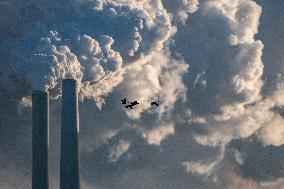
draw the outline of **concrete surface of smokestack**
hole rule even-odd
[[[34,91],[32,95],[32,189],[49,189],[49,165],[48,161],[49,143],[49,96],[47,92],[43,91]]]
[[[60,189],[79,189],[80,187],[79,159],[78,137],[79,131],[79,124],[78,103],[77,84],[75,80],[71,79],[65,79],[62,84],[62,94],[61,131],[61,147],[60,170]]]

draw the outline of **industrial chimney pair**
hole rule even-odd
[[[78,97],[76,80],[70,79],[64,79],[62,85],[62,101],[61,124],[61,143],[60,166],[60,189],[80,189],[79,159],[78,137],[79,131]],[[32,165],[32,189],[49,189],[49,96],[47,92],[43,91],[34,91],[32,95]]]

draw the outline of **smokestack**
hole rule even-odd
[[[79,124],[78,103],[77,84],[75,80],[71,79],[65,79],[62,84],[62,100],[61,133],[61,148],[60,171],[60,189],[80,189],[79,159],[78,137],[79,131]]]
[[[49,189],[49,165],[48,161],[49,141],[49,96],[47,92],[43,91],[34,91],[32,95],[32,189]]]

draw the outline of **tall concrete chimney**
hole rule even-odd
[[[61,147],[60,170],[60,189],[80,189],[80,184],[79,161],[79,151],[78,144],[79,124],[78,103],[77,84],[75,80],[71,79],[65,79],[62,84],[62,110],[61,115],[62,113],[61,120]]]
[[[43,91],[34,91],[32,95],[32,189],[49,189],[49,164],[48,160],[49,144],[49,96],[47,92]]]

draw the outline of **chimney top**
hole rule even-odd
[[[31,93],[36,94],[47,94],[49,92],[42,90],[35,90]]]
[[[63,82],[74,82],[75,84],[76,80],[74,79],[64,79]]]

